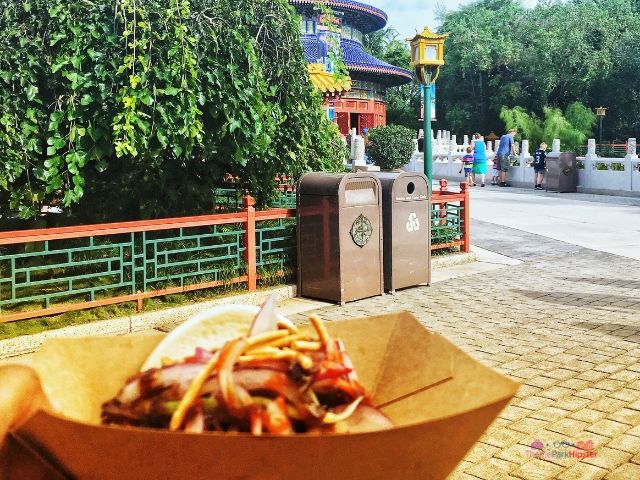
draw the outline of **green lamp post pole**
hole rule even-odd
[[[600,153],[602,156],[603,152],[603,121],[606,115],[607,109],[608,108],[602,107],[598,107],[594,110],[596,110],[596,114],[599,120],[599,127],[600,135],[599,133]]]
[[[602,156],[603,148],[603,118],[605,117],[600,116],[599,119],[599,123],[600,123],[599,128],[600,136],[599,134],[600,152]]]
[[[415,68],[416,74],[422,86],[423,90],[424,108],[423,106],[424,118],[424,172],[431,186],[433,180],[432,169],[432,146],[431,105],[432,101],[431,94],[431,89],[432,85],[438,78],[440,69],[444,64],[444,43],[449,34],[434,34],[426,26],[421,34],[417,32],[413,38],[407,39],[410,43],[411,51],[411,66]]]
[[[424,172],[428,179],[430,186],[432,183],[433,178],[432,169],[432,129],[431,106],[432,101],[431,96],[431,74],[427,73],[426,76],[427,81],[425,85],[423,85],[424,93],[424,142]]]

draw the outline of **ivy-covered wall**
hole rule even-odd
[[[344,153],[336,128],[325,119],[320,99],[310,86],[299,39],[299,23],[286,0],[18,0],[0,0],[0,217],[33,218],[43,205],[60,202],[66,214],[83,221],[120,220],[208,212],[212,202],[212,189],[227,174],[237,177],[263,202],[269,201],[277,174],[296,177],[306,170],[340,170]]]

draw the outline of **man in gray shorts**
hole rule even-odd
[[[510,186],[506,182],[507,173],[510,167],[510,155],[515,155],[515,145],[514,138],[516,133],[516,129],[510,129],[508,133],[504,135],[500,138],[499,147],[497,152],[498,160],[498,168],[500,172],[499,183],[500,187],[506,187]]]

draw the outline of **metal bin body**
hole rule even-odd
[[[341,174],[311,173],[303,176],[298,185],[297,212],[298,258],[298,295],[342,303],[383,294],[382,261],[382,238],[381,189],[377,176],[367,173]]]
[[[576,154],[572,152],[552,152],[547,155],[546,162],[546,190],[549,191],[563,193],[572,193],[577,192],[577,179],[578,179]]]
[[[383,243],[384,273],[384,290],[392,292],[396,290],[421,284],[427,284],[431,282],[430,255],[431,233],[430,204],[430,194],[427,176],[421,173],[381,173],[377,175],[381,180],[383,203],[383,225],[384,239]]]

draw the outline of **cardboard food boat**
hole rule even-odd
[[[329,323],[326,327],[333,336],[343,339],[361,382],[373,395],[374,404],[390,417],[396,426],[392,430],[358,434],[302,435],[281,437],[220,433],[195,434],[99,425],[101,404],[116,395],[130,375],[135,374],[162,337],[153,335],[49,340],[36,356],[35,367],[41,376],[44,389],[61,416],[40,412],[15,433],[16,440],[37,452],[61,478],[96,479],[149,479],[172,478],[188,479],[305,480],[445,479],[518,390],[517,384],[477,362],[439,335],[428,331],[410,313],[400,313]]]

